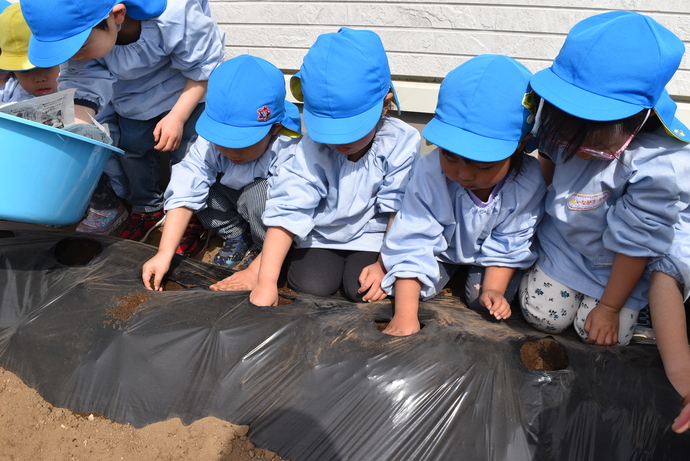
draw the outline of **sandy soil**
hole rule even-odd
[[[191,459],[233,461],[258,460],[283,460],[273,452],[255,447],[247,436],[249,426],[240,426],[215,418],[205,418],[185,427],[178,418],[158,423],[139,429],[112,421],[100,415],[86,415],[55,407],[43,400],[38,393],[24,384],[15,374],[0,368],[0,460],[117,460],[140,461],[167,460],[187,460]],[[194,258],[209,262],[222,243],[217,237],[210,240],[208,250]],[[160,233],[152,234],[148,243],[156,244],[160,238]]]

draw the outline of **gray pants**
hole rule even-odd
[[[262,221],[262,215],[264,211],[267,198],[268,183],[266,179],[260,177],[240,190],[232,189],[217,182],[210,189],[205,209],[198,211],[196,214],[205,228],[215,230],[221,238],[226,239],[238,237],[249,228],[253,241],[261,248],[265,239],[266,229]]]

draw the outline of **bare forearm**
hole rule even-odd
[[[277,284],[281,269],[293,240],[294,234],[281,227],[269,227],[266,236],[261,254],[261,258],[259,270],[259,283],[264,284]]]
[[[654,271],[652,275],[649,295],[650,309],[653,327],[659,352],[667,375],[669,380],[676,390],[684,397],[690,393],[690,346],[688,346],[687,323],[681,290],[675,279],[661,272]]]
[[[75,118],[75,123],[81,123],[94,124],[91,117],[95,118],[96,112],[95,110],[89,107],[84,106],[75,104],[74,108],[75,114],[74,112]]]
[[[192,216],[193,212],[190,208],[183,207],[167,210],[165,224],[163,227],[163,232],[159,246],[159,253],[163,254],[172,258],[176,250],[179,245],[185,230]]]
[[[178,100],[170,111],[170,115],[177,117],[184,123],[188,120],[193,111],[203,98],[207,90],[207,81],[196,81],[188,79],[182,92]]]
[[[485,268],[484,280],[482,286],[482,291],[488,291],[490,290],[499,292],[500,294],[504,294],[515,272],[515,268],[498,266],[490,266]]]
[[[419,300],[421,289],[421,284],[417,278],[398,278],[395,282],[395,316],[400,316],[403,318],[412,318],[416,319],[418,314]]]
[[[633,257],[618,253],[615,256],[610,276],[600,302],[616,311],[620,311],[642,275],[646,267],[648,258],[644,257]]]

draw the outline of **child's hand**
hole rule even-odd
[[[161,284],[163,278],[169,269],[170,265],[170,259],[164,256],[159,253],[145,263],[142,268],[142,278],[145,288],[149,290],[163,291]],[[151,280],[153,277],[153,284]]]
[[[385,270],[380,259],[377,262],[365,267],[362,271],[359,277],[359,282],[361,286],[357,293],[367,292],[362,299],[367,302],[377,301],[386,298],[386,294],[381,287],[381,282],[385,274]]]
[[[253,304],[257,306],[277,306],[278,302],[278,293],[277,286],[274,284],[263,285],[259,282],[249,295],[249,301]]]
[[[170,112],[159,121],[153,131],[154,141],[158,143],[153,148],[163,152],[168,151],[173,151],[179,147],[182,139],[185,121],[180,119],[171,112]]]
[[[584,329],[588,336],[587,343],[597,345],[610,346],[618,343],[619,313],[616,309],[600,302],[588,315],[585,322]]]
[[[388,325],[382,332],[386,334],[396,336],[404,336],[411,335],[420,331],[420,324],[416,315],[412,317],[404,317],[400,315],[394,315]]]
[[[497,320],[508,319],[511,315],[511,310],[510,305],[505,298],[500,292],[493,290],[486,290],[480,295],[479,300],[480,304],[488,309],[490,314],[492,314]]]
[[[690,428],[690,395],[686,395],[683,401],[684,407],[681,411],[679,415],[675,420],[672,426],[672,430],[678,433],[682,433]]]
[[[214,291],[239,291],[252,290],[256,287],[258,280],[258,274],[248,269],[245,269],[234,274],[210,286],[209,288]]]

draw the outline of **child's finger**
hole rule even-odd
[[[156,274],[154,280],[154,289],[157,291],[162,291],[162,280],[163,276],[161,275]]]
[[[366,278],[362,280],[360,277],[360,288],[357,293],[362,293],[368,291],[372,286],[375,280]]]
[[[365,267],[361,272],[358,279],[358,281],[362,286],[366,282],[368,274],[368,268]],[[360,290],[359,292],[363,291],[364,290]]]
[[[370,290],[370,292],[364,297],[363,298],[363,300],[370,302],[372,301],[376,301],[384,299],[387,295],[380,285],[379,285],[374,289]],[[364,299],[365,297],[368,299]]]
[[[142,281],[145,288],[151,290],[153,289],[153,286],[151,286],[151,276],[153,275],[151,271],[146,269],[147,268],[143,268],[142,271]]]
[[[690,428],[690,405],[685,405],[678,416],[673,423],[672,430],[678,433],[684,432]]]

